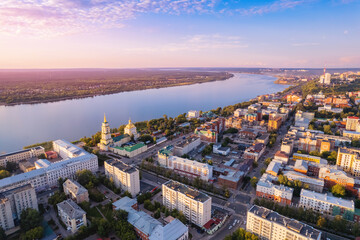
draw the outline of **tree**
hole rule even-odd
[[[6,240],[7,238],[4,230],[0,225],[0,240]]]
[[[317,226],[321,227],[321,228],[325,227],[326,223],[326,219],[324,217],[320,216],[319,217],[317,221]]]
[[[272,160],[272,158],[268,157],[270,158],[268,158],[264,161],[265,165],[267,165],[268,166]]]
[[[34,228],[28,231],[19,238],[22,240],[28,240],[41,239],[43,235],[44,230],[43,227],[39,226],[39,227]]]
[[[155,220],[156,219],[160,218],[161,215],[160,210],[159,208],[155,213],[154,216]]]
[[[28,209],[22,211],[20,217],[21,221],[20,222],[20,227],[22,231],[26,232],[36,227],[40,226],[43,219],[43,217],[39,212],[34,209],[30,208],[26,208]]]
[[[9,171],[5,170],[0,170],[0,179],[6,178],[10,176],[11,175]]]
[[[103,219],[101,219],[97,222],[97,226],[98,228],[97,233],[102,237],[106,237],[108,236],[111,229],[111,225],[110,224],[107,220]]]
[[[76,173],[76,178],[79,183],[84,186],[88,184],[89,182],[93,182],[96,186],[98,184],[97,179],[93,173],[89,170],[86,169],[82,170],[81,170]]]
[[[339,197],[344,197],[346,193],[345,188],[343,185],[338,184],[334,185],[331,189],[331,193],[332,192],[334,196]]]
[[[332,131],[331,130],[331,126],[329,125],[324,125],[324,133],[326,134],[333,135]]]
[[[54,207],[59,203],[65,200],[66,200],[66,196],[64,192],[60,192],[59,191],[55,192],[52,196],[48,198],[48,203],[54,206]]]
[[[266,171],[265,167],[264,169],[263,167],[260,172],[262,174],[264,174]]]
[[[225,197],[228,198],[230,197],[230,193],[228,189],[225,189],[224,194]]]
[[[17,168],[18,164],[17,166],[17,163],[13,162],[7,162],[6,165],[6,170],[10,172],[14,172]]]
[[[127,221],[128,217],[128,212],[124,210],[119,210],[115,211],[114,215],[117,219],[118,220],[123,221]]]
[[[250,182],[252,187],[255,188],[256,188],[256,187],[258,180],[255,176],[250,180]]]
[[[132,196],[130,192],[129,191],[125,191],[122,195],[123,197],[126,196],[130,198],[132,198]]]
[[[60,193],[61,192],[63,192],[63,183],[68,179],[64,179],[60,177],[58,180],[58,185]]]

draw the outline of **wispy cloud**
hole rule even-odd
[[[320,43],[312,42],[305,42],[301,43],[293,43],[292,46],[297,47],[301,47],[312,46],[316,46],[320,45]]]
[[[128,48],[124,50],[134,52],[167,52],[188,51],[195,51],[195,52],[204,50],[219,49],[225,50],[226,49],[233,49],[246,48],[249,46],[241,42],[241,36],[224,36],[215,34],[213,35],[196,35],[185,37],[181,42],[175,43],[171,43],[161,46],[141,48]]]
[[[237,9],[236,11],[243,15],[260,15],[273,12],[294,8],[300,5],[301,5],[315,1],[313,0],[278,0],[276,1],[266,5],[259,6],[255,6],[248,9]]]
[[[25,34],[42,37],[45,36],[49,37],[102,28],[120,28],[124,26],[124,20],[135,18],[138,14],[151,12],[156,13],[178,14],[185,13],[204,13],[212,11],[216,0],[159,0],[155,1],[147,0],[124,0],[120,1],[114,0],[0,0],[0,33],[11,34]]]

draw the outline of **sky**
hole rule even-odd
[[[360,0],[231,0],[225,1],[213,0],[27,0],[0,0],[0,69],[47,68],[122,68],[201,67],[293,67],[297,68],[314,67],[360,67]]]

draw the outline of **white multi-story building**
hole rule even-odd
[[[190,110],[189,112],[188,110],[187,118],[191,119],[192,118],[199,118],[200,116],[200,112],[196,110]]]
[[[127,165],[124,163],[118,160],[112,159],[105,161],[104,168],[105,166],[105,173],[106,177],[113,180],[116,187],[119,187],[125,191],[128,191],[134,198],[140,191],[140,186],[139,171],[134,167]]]
[[[168,159],[168,168],[182,175],[193,178],[199,177],[199,178],[204,180],[207,181],[212,178],[213,172],[213,166],[210,165],[205,163],[201,163],[194,160],[191,160],[175,156],[170,156]]]
[[[336,165],[340,166],[345,172],[348,172],[355,176],[360,176],[360,149],[350,148],[345,148],[347,147],[343,148],[339,148],[338,150],[337,161]]]
[[[346,120],[346,130],[352,131],[356,131],[358,124],[359,126],[359,121],[360,121],[358,117],[354,116],[348,116]]]
[[[5,230],[15,227],[14,221],[20,220],[21,212],[29,208],[33,209],[38,210],[38,205],[35,191],[33,187],[29,184],[23,186],[12,189],[1,193],[0,196],[0,226]]]
[[[261,178],[257,184],[256,191],[256,196],[273,200],[277,202],[289,205],[291,203],[293,195],[293,188],[288,187],[281,185],[276,185],[274,184],[270,181],[266,179]]]
[[[22,150],[5,154],[0,155],[0,166],[5,167],[8,162],[19,163],[20,161],[27,160],[31,158],[40,156],[41,154],[45,154],[45,151],[43,147],[39,146],[36,147]]]
[[[318,179],[310,177],[302,173],[294,171],[283,171],[283,175],[287,177],[289,180],[293,181],[298,180],[302,182],[303,184],[308,185],[309,189],[314,191],[321,192],[322,192],[325,184],[324,181],[324,179]]]
[[[330,85],[331,83],[331,74],[329,73],[325,73],[325,74],[320,76],[320,78],[319,82],[322,84]]]
[[[174,155],[181,156],[188,153],[198,147],[201,143],[200,137],[199,137],[195,135],[193,136],[191,136],[182,141],[178,144],[175,146],[173,151]]]
[[[236,109],[234,112],[234,116],[237,117],[242,117],[244,116],[248,113],[248,109],[244,109],[238,108],[240,109]]]
[[[163,204],[171,210],[176,209],[183,212],[186,218],[191,222],[201,227],[207,223],[211,218],[211,205],[212,199],[207,195],[203,193],[196,189],[190,187],[181,183],[170,180],[162,185]]]
[[[266,208],[255,205],[248,210],[247,215],[246,230],[256,235],[261,239],[272,240],[321,240],[321,232],[318,230],[308,225],[293,219],[288,218]]]
[[[350,211],[354,212],[355,208],[354,202],[349,200],[347,200],[340,198],[335,197],[331,195],[319,193],[303,189],[302,189],[300,194],[300,198],[299,207],[303,207],[304,208],[309,209],[320,212],[320,213],[331,214],[333,213],[334,207],[336,207],[340,209],[342,213],[345,211]]]
[[[168,160],[170,156],[173,156],[173,151],[174,147],[171,145],[169,145],[163,148],[158,151],[158,163],[163,167],[167,167],[168,165]]]
[[[95,172],[98,170],[98,160],[97,155],[91,154],[80,148],[64,140],[57,140],[53,142],[53,149],[64,159],[60,161],[52,163],[46,160],[40,160],[35,163],[37,169],[32,171],[16,175],[6,178],[0,180],[0,192],[25,185],[30,184],[34,187],[37,192],[53,186],[57,186],[59,178],[73,178],[77,171],[86,169]]]
[[[58,211],[58,215],[63,223],[67,226],[67,230],[69,230],[73,233],[77,232],[80,227],[83,226],[87,226],[86,212],[70,199],[69,199],[57,204]]]

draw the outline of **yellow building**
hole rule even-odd
[[[293,159],[294,161],[298,160],[302,160],[314,162],[319,163],[321,162],[321,158],[316,156],[313,156],[304,154],[294,153],[293,155]]]
[[[349,148],[343,147],[345,148],[339,148],[338,151],[337,162],[336,164],[341,167],[342,167],[345,172],[348,172],[355,176],[360,176],[360,159],[359,155],[360,153],[360,149]]]
[[[132,136],[133,134],[135,141],[139,136],[139,135],[137,131],[136,127],[131,121],[131,119],[129,119],[129,121],[124,130],[124,134],[126,134],[130,136]]]
[[[111,136],[110,127],[108,122],[107,122],[105,114],[104,115],[104,121],[102,124],[101,139],[99,144],[98,145],[99,149],[104,151],[108,151],[110,146],[113,144],[113,140]]]

